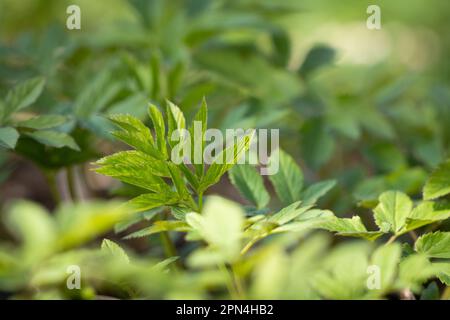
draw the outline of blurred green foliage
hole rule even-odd
[[[15,171],[17,155],[37,165],[48,179],[56,203],[65,199],[58,177],[64,171],[71,199],[78,200],[76,182],[94,196],[115,195],[125,200],[61,205],[52,216],[37,204],[21,201],[10,207],[8,199],[0,195],[5,230],[0,229],[0,290],[8,297],[45,298],[100,298],[104,295],[120,298],[296,298],[363,299],[380,298],[410,290],[423,298],[449,297],[448,214],[450,125],[449,1],[391,1],[271,0],[112,0],[107,3],[82,0],[0,0],[0,183],[7,189]],[[208,102],[208,126],[218,128],[279,128],[281,148],[281,173],[264,180],[251,165],[236,166],[228,172],[234,199],[243,200],[244,206],[209,194],[203,211],[202,194],[208,188],[228,198],[228,185],[221,178],[229,168],[223,168],[205,179],[207,168],[180,168],[182,175],[166,158],[155,161],[149,141],[129,143],[130,124],[158,134],[152,147],[163,154],[165,129],[157,126],[160,117],[206,120],[206,115],[196,111],[205,96]],[[126,148],[114,141],[113,136],[139,150],[116,153],[100,161],[100,172],[125,182],[118,188],[112,185],[91,191],[89,162]],[[114,229],[119,234],[134,227],[128,238],[148,236],[150,249],[144,254],[133,253],[133,245],[124,251],[117,243],[104,240],[101,250],[97,238]],[[378,4],[382,11],[382,30],[368,30],[365,25],[367,5]],[[68,265],[81,266],[84,289],[72,291],[65,287]],[[382,265],[382,290],[366,290],[367,268],[371,264]],[[81,6],[81,30],[66,29],[66,7],[72,3]],[[121,202],[147,194],[141,212],[130,212]],[[376,242],[332,240],[325,232],[312,229],[323,229]],[[162,114],[154,109],[147,117],[147,103],[164,106],[167,99],[177,105]],[[149,163],[135,168],[130,155],[145,157]],[[163,175],[140,174],[154,169],[157,164],[162,165]],[[168,260],[164,260],[155,233],[160,234]],[[165,189],[148,189],[150,179],[157,180]],[[123,132],[111,134],[114,127],[108,118],[123,127]],[[389,232],[394,237],[386,247],[380,244]]]

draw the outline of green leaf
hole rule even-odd
[[[19,134],[16,129],[15,129],[11,127],[2,127],[4,128],[0,128],[0,146],[11,149],[14,149],[17,143],[19,136]]]
[[[296,217],[294,221],[275,228],[270,233],[287,232],[298,232],[310,229],[321,228],[324,222],[335,217],[331,211],[327,210],[313,209],[309,209],[309,210],[302,212]]]
[[[174,262],[178,260],[181,257],[175,256],[171,257],[170,257],[159,262],[153,267],[154,269],[163,270],[165,269]]]
[[[167,152],[165,136],[165,126],[163,117],[161,113],[155,105],[151,104],[150,105],[148,109],[148,112],[152,120],[153,125],[155,129],[156,137],[158,148],[165,160],[167,157]]]
[[[130,216],[130,211],[128,207],[116,201],[108,202],[86,202],[77,204],[67,203],[60,207],[56,213],[56,220],[58,227],[58,233],[57,246],[59,250],[67,249],[78,246],[99,236],[113,229],[115,224]]]
[[[42,115],[40,116],[34,117],[30,119],[23,121],[17,123],[17,126],[26,128],[35,129],[47,129],[56,127],[61,125],[67,121],[67,118],[63,116],[59,115]]]
[[[303,213],[310,209],[312,205],[299,207],[301,202],[302,201],[297,201],[286,207],[282,209],[278,212],[271,216],[268,221],[272,223],[277,223],[275,224],[281,225],[285,224],[295,219]]]
[[[218,182],[222,175],[234,166],[241,158],[246,153],[250,146],[252,139],[254,135],[254,129],[252,131],[239,138],[237,142],[229,146],[224,150],[221,151],[215,158],[213,162],[204,176],[201,180],[198,192],[203,192],[210,186]]]
[[[179,168],[183,173],[185,177],[194,190],[198,193],[198,191],[200,184],[199,178],[183,163],[180,163],[178,166]]]
[[[197,213],[190,213],[186,215],[186,222],[199,233],[208,243],[215,250],[220,253],[221,257],[228,262],[232,262],[239,256],[241,243],[242,231],[244,223],[244,213],[240,206],[235,203],[217,196],[211,196],[205,203],[203,216]]]
[[[168,167],[171,175],[172,180],[178,193],[180,198],[182,199],[186,199],[191,196],[190,195],[189,191],[187,188],[180,170],[177,166],[172,163],[168,163]]]
[[[137,212],[149,210],[155,208],[166,205],[170,205],[175,204],[179,201],[179,197],[174,191],[169,191],[164,193],[153,193],[143,194],[128,201],[128,203],[132,212]]]
[[[79,147],[73,138],[69,135],[65,133],[56,131],[44,130],[36,131],[29,133],[24,134],[45,145],[46,145],[58,148],[67,147],[76,151],[80,151]]]
[[[436,231],[438,232],[424,234],[416,241],[415,246],[415,250],[420,253],[422,253],[429,257],[438,258],[450,258],[450,232],[444,232]]]
[[[18,111],[27,107],[34,103],[40,95],[44,87],[45,83],[45,79],[41,77],[37,77],[25,81],[18,84],[12,89],[8,93],[5,100],[6,112],[4,116],[6,118],[14,112]]]
[[[370,241],[374,241],[384,233],[380,231],[367,231],[361,220],[360,216],[354,216],[351,218],[341,218],[333,217],[326,220],[320,224],[320,227],[328,231],[337,232],[337,234],[343,236],[360,237],[366,239]]]
[[[262,178],[254,167],[248,164],[234,166],[229,172],[229,176],[232,183],[244,197],[252,203],[259,209],[263,208],[269,203],[270,197],[266,189]]]
[[[205,135],[207,128],[207,105],[205,99],[203,99],[200,109],[195,116],[191,125],[189,129],[191,140],[191,158],[195,168],[196,174],[199,177],[203,176],[204,170],[203,158],[205,145]],[[199,130],[198,125],[201,124],[201,130]]]
[[[437,275],[441,282],[448,286],[450,286],[450,263],[446,262],[436,262],[438,263],[433,263],[433,265],[436,271]]]
[[[307,77],[312,74],[316,70],[323,66],[331,64],[334,60],[335,56],[335,50],[327,46],[321,45],[317,45],[310,50],[307,54],[299,70],[299,72],[303,77]]]
[[[401,261],[399,267],[399,280],[398,286],[402,288],[408,288],[415,292],[419,291],[422,284],[427,280],[435,275],[438,269],[432,264],[431,264],[425,256],[420,254],[412,254]]]
[[[309,166],[314,169],[317,170],[323,165],[328,162],[333,154],[335,147],[335,141],[327,126],[323,120],[316,119],[312,119],[305,122],[301,129],[300,136],[300,148],[302,152],[302,157]]]
[[[448,219],[450,216],[450,207],[446,206],[440,207],[437,204],[430,201],[423,201],[413,209],[410,215],[407,219],[406,227],[401,231],[402,234],[412,230],[416,229],[425,225],[444,220]]]
[[[381,278],[380,285],[381,285],[380,290],[383,292],[388,292],[393,284],[396,275],[398,263],[399,263],[401,255],[401,246],[396,243],[391,243],[391,244],[384,246],[379,247],[373,254],[371,259],[372,265],[377,265],[380,269],[380,274]]]
[[[166,231],[171,231],[186,232],[192,229],[186,222],[182,221],[169,220],[167,221],[156,221],[152,226],[142,229],[131,234],[125,237],[125,239],[128,239],[144,237],[154,234]]]
[[[219,83],[223,83],[228,87],[235,88],[240,91],[257,98],[268,103],[273,102],[275,106],[286,102],[298,95],[303,86],[296,76],[284,68],[279,68],[270,63],[264,55],[257,50],[251,49],[246,50],[241,46],[242,50],[237,50],[231,46],[218,46],[214,48],[210,47],[201,49],[197,51],[194,58],[196,63],[209,70],[218,78]]]
[[[56,231],[56,226],[47,211],[41,206],[31,202],[25,201],[19,201],[14,203],[6,218],[6,224],[9,230],[17,239],[21,241],[21,252],[25,261],[21,263],[27,263],[31,260],[37,259],[44,256],[54,250]]]
[[[439,292],[439,288],[436,283],[437,282],[433,281],[422,291],[420,298],[420,300],[439,300],[440,293]]]
[[[2,124],[4,119],[3,119],[5,115],[6,111],[6,107],[2,99],[0,99],[0,125]]]
[[[301,199],[301,192],[303,185],[303,174],[300,168],[295,162],[292,157],[280,149],[279,152],[279,171],[275,174],[268,176],[273,185],[276,193],[278,197],[284,205],[289,205],[296,201]],[[269,161],[277,161],[276,156],[273,155]]]
[[[315,288],[324,298],[331,299],[361,299],[367,289],[367,272],[369,247],[368,243],[357,241],[344,243],[340,245],[335,249],[323,257],[323,266],[315,273],[311,279]]]
[[[179,107],[169,101],[167,101],[167,109],[168,129],[168,133],[167,133],[169,145],[173,148],[176,143],[174,143],[176,142],[171,140],[172,134],[175,130],[181,130],[186,128],[186,121],[182,112],[179,108]]]
[[[103,72],[100,73],[93,79],[86,84],[79,95],[78,95],[74,104],[74,110],[76,115],[82,118],[87,118],[95,114],[104,110],[113,100],[119,93],[124,86],[122,81],[117,81],[114,77],[114,73],[110,68],[106,67]]]
[[[310,205],[315,204],[318,199],[324,195],[331,189],[335,186],[336,182],[335,180],[324,180],[326,181],[321,181],[314,184],[310,186],[302,192],[302,196],[301,197],[303,205]]]
[[[134,172],[136,176],[145,176],[148,174],[163,177],[170,177],[170,173],[166,162],[155,158],[140,151],[133,150],[129,151],[122,151],[100,159],[95,164],[102,166],[96,170],[97,172],[103,174],[110,176],[124,175],[127,171]]]
[[[379,203],[374,210],[375,221],[381,230],[385,231],[390,231],[398,235],[405,226],[406,221],[412,210],[413,204],[409,197],[405,194],[401,192],[397,191],[388,191],[381,194],[379,198]]]
[[[166,163],[161,160],[157,160],[139,151],[123,151],[101,159],[96,164],[102,166],[95,169],[96,172],[104,175],[113,177],[123,182],[137,186],[155,192],[171,192],[169,185],[160,177],[171,177]]]
[[[427,200],[435,199],[441,197],[450,193],[450,159],[445,162],[438,166],[438,167],[431,175],[428,181],[427,181],[423,190],[424,199]]]
[[[109,119],[115,123],[115,124],[123,129],[123,131],[116,131],[112,133],[115,137],[138,150],[148,154],[158,159],[165,160],[164,156],[158,150],[154,145],[154,141],[149,128],[144,125],[139,119],[130,115],[117,114],[115,115],[110,115]]]
[[[102,242],[101,247],[102,252],[108,253],[124,262],[129,263],[130,261],[129,257],[128,256],[124,250],[116,243],[110,240],[106,239],[105,238]]]

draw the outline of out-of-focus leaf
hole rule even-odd
[[[19,201],[13,205],[7,217],[7,225],[12,233],[21,240],[21,245],[24,263],[28,263],[35,259],[41,258],[54,250],[56,235],[56,227],[50,216],[46,210],[40,206],[31,202],[23,201]]]
[[[322,297],[329,299],[354,299],[363,297],[367,287],[366,288],[368,260],[368,247],[366,243],[358,242],[342,244],[334,250],[325,258],[324,265],[318,273],[313,276],[312,281],[315,289],[319,292]]]
[[[17,123],[17,126],[26,128],[35,129],[40,129],[38,130],[53,128],[61,125],[65,123],[67,119],[66,117],[59,115],[43,115],[35,117],[34,117],[30,119],[23,121]]]
[[[121,82],[114,80],[112,73],[109,70],[101,73],[83,89],[76,99],[74,107],[75,113],[82,118],[86,118],[101,111],[109,104],[122,88]]]
[[[73,138],[69,135],[65,133],[56,131],[46,130],[39,130],[41,131],[28,132],[24,134],[45,145],[46,145],[58,148],[67,147],[76,151],[80,151],[79,147]]]
[[[399,281],[398,286],[402,288],[408,288],[415,292],[419,291],[421,284],[436,274],[437,268],[431,264],[425,256],[420,254],[414,254],[407,257],[400,262],[399,271]]]
[[[59,249],[68,249],[91,240],[107,231],[112,230],[115,224],[129,216],[130,212],[129,208],[118,202],[110,202],[106,203],[98,202],[89,202],[91,203],[73,204],[66,204],[59,208],[56,213],[56,218],[58,229],[58,238],[57,245]]]
[[[201,236],[209,243],[212,248],[218,251],[221,256],[225,261],[232,262],[239,256],[242,233],[242,229],[244,224],[244,213],[240,206],[228,200],[216,196],[212,196],[206,201],[203,215],[192,213],[187,214],[186,219],[187,223],[193,228],[198,231]]]
[[[41,77],[31,79],[27,80],[18,84],[12,89],[8,93],[5,99],[6,111],[3,116],[7,117],[13,113],[13,112],[18,111],[27,107],[34,103],[40,95],[44,87],[45,83],[45,79]]]
[[[398,264],[400,260],[401,254],[401,248],[399,244],[395,243],[391,243],[391,244],[384,246],[379,247],[373,254],[371,258],[371,263],[376,266],[380,268],[380,292],[388,292],[393,284],[397,270]]]
[[[422,291],[420,298],[420,300],[439,300],[439,288],[436,283],[437,282],[433,281]]]
[[[258,52],[244,48],[240,49],[231,47],[208,47],[207,49],[197,52],[195,59],[198,64],[217,75],[218,80],[230,86],[230,84],[241,92],[248,95],[256,97],[267,102],[280,103],[288,101],[297,95],[302,88],[300,81],[292,74],[283,69],[276,68],[272,65],[261,55]]]
[[[279,152],[279,171],[275,174],[269,176],[269,179],[272,183],[275,189],[276,193],[278,197],[284,205],[289,205],[301,198],[301,192],[303,185],[303,174],[299,166],[295,162],[292,157],[280,149]],[[276,157],[272,156],[270,161],[277,161]]]
[[[19,132],[18,134],[17,130],[12,127],[2,127],[4,128],[0,128],[0,146],[2,146],[6,148],[13,149],[15,148],[17,141],[19,137]]]
[[[335,186],[336,182],[335,180],[324,180],[326,181],[321,181],[314,184],[305,189],[302,193],[301,200],[302,198],[302,204],[305,205],[310,205],[315,204],[318,199],[324,195],[331,189]]]
[[[131,262],[128,256],[124,250],[116,243],[110,240],[106,239],[105,238],[102,242],[101,246],[101,250],[106,253],[110,254],[115,257],[127,263]]]
[[[329,132],[328,128],[319,120],[309,120],[301,127],[301,148],[302,154],[307,164],[317,169],[329,161],[334,151],[335,147],[334,139]]]
[[[437,275],[441,282],[448,286],[450,286],[450,263],[446,262],[436,262],[438,263],[433,263],[433,267],[434,267],[437,273]]]
[[[298,72],[304,77],[310,76],[313,72],[321,67],[331,64],[334,60],[335,56],[335,50],[327,46],[323,45],[317,45],[311,49],[307,54]]]
[[[124,238],[126,239],[139,238],[166,231],[171,231],[186,232],[192,229],[190,227],[186,222],[181,221],[170,220],[166,221],[157,221],[151,226],[132,233]]]
[[[262,178],[257,172],[255,168],[250,165],[246,164],[244,165],[239,165],[235,166],[229,171],[229,175],[230,179],[233,184],[244,197],[255,205],[259,209],[265,207],[268,203],[270,199],[269,195],[267,191],[264,186],[264,183]]]
[[[448,160],[441,164],[431,175],[429,179],[425,185],[423,192],[425,200],[429,200],[444,196],[450,192],[450,160]]]

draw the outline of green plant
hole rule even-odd
[[[30,116],[24,115],[20,117],[18,113],[31,106],[39,97],[45,85],[45,80],[42,78],[34,78],[21,82],[9,91],[4,99],[0,101],[0,145],[9,149],[15,148],[20,135],[28,137],[44,145],[57,148],[66,147],[79,151],[79,148],[71,136],[63,132],[52,129],[62,125],[67,122],[67,118],[60,115],[46,115]]]

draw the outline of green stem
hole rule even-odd
[[[74,168],[73,166],[66,168],[67,184],[69,193],[71,198],[74,202],[78,200],[77,193],[76,194],[75,175]]]
[[[392,235],[390,239],[389,237],[389,240],[384,244],[387,245],[388,245],[395,241],[397,237],[398,236],[394,235],[393,236]]]
[[[170,258],[174,256],[177,256],[177,253],[172,241],[167,231],[164,231],[160,233],[160,235],[161,241],[163,246],[166,257],[166,258]]]
[[[55,204],[57,205],[61,203],[61,196],[57,185],[56,178],[56,172],[52,170],[51,171],[47,171],[46,170],[45,175],[49,189]]]
[[[414,241],[415,241],[419,238],[418,237],[415,231],[411,230],[410,232],[409,230],[409,234],[413,240]]]
[[[247,243],[241,251],[240,253],[241,255],[245,255],[248,251],[255,243],[261,239],[261,237],[256,237],[254,238]]]
[[[178,256],[176,249],[167,231],[164,231],[160,233],[160,237],[164,250],[164,251],[166,258],[170,258],[176,256]],[[174,262],[174,265],[178,268],[182,268],[182,266],[180,261],[179,259]],[[166,220],[166,214],[162,213],[161,216],[161,220]]]
[[[234,300],[239,299],[239,294],[235,286],[233,276],[229,271],[224,263],[219,263],[218,266],[219,270],[223,273],[224,273],[227,278],[226,286],[232,300],[233,299]]]
[[[203,193],[199,193],[198,196],[198,204],[199,212],[201,213],[203,205]]]
[[[231,272],[233,276],[236,289],[240,299],[245,299],[245,292],[242,279],[241,278],[234,265],[232,265],[231,268]]]

